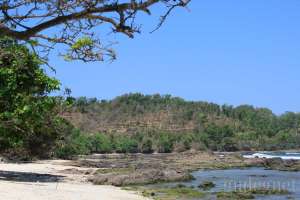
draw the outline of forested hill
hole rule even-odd
[[[69,113],[65,115],[76,127],[87,133],[95,133],[100,132],[110,134],[134,135],[139,134],[163,134],[186,135],[190,134],[207,138],[202,139],[206,146],[211,146],[209,142],[213,142],[217,145],[211,149],[225,148],[244,149],[257,148],[269,149],[278,148],[297,148],[300,141],[298,135],[300,117],[299,113],[288,112],[279,116],[275,115],[270,109],[264,108],[256,108],[250,105],[242,105],[237,107],[199,101],[186,101],[180,98],[167,95],[144,95],[137,93],[124,95],[111,100],[98,100],[94,98],[88,99],[83,97],[75,99],[74,105]]]

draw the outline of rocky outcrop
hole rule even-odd
[[[270,159],[263,159],[263,166],[267,169],[277,170],[284,171],[300,171],[300,161],[296,160],[284,160],[280,158],[272,158]]]
[[[192,179],[192,177],[189,173],[181,171],[178,171],[170,169],[160,170],[162,169],[139,169],[127,174],[119,174],[115,173],[103,174],[96,174],[89,179],[89,181],[94,182],[92,183],[101,185],[105,184],[117,186],[131,185],[138,184],[146,184],[160,182],[180,181]]]

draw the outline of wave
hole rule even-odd
[[[298,152],[288,152],[285,154],[290,155],[296,155],[300,156],[300,153]]]
[[[284,160],[300,160],[300,154],[298,153],[288,153],[280,154],[264,153],[256,153],[248,155],[243,155],[244,158],[280,158]]]

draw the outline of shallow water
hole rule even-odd
[[[217,170],[205,170],[197,171],[191,174],[195,177],[195,180],[183,183],[184,185],[188,186],[192,186],[198,189],[198,185],[204,181],[211,181],[217,185],[208,192],[231,191],[242,190],[246,188],[265,187],[269,187],[277,189],[284,189],[289,190],[293,194],[285,195],[279,195],[273,196],[269,195],[263,196],[256,196],[256,199],[263,200],[275,200],[296,199],[300,199],[300,172],[285,172],[273,170],[266,170],[262,168],[249,168],[245,169],[239,169]],[[160,187],[168,187],[177,185],[179,183],[171,183],[167,184],[160,185]],[[208,199],[215,199],[212,197],[208,197]]]

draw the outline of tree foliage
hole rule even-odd
[[[63,118],[59,117],[60,107],[64,104],[64,100],[58,98],[46,96],[51,92],[59,89],[59,81],[46,75],[46,74],[41,68],[41,62],[36,55],[31,52],[24,46],[19,44],[14,40],[5,38],[0,40],[0,144],[1,150],[14,149],[23,149],[34,155],[43,154],[48,154],[50,149],[54,147],[56,139],[65,131],[69,128],[67,124]]]

